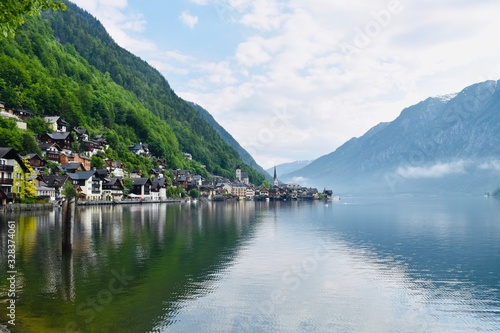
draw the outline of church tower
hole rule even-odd
[[[238,165],[235,171],[236,175],[236,179],[239,181],[243,180],[242,179],[242,176],[241,167],[239,166]]]
[[[277,176],[276,166],[274,166],[274,173],[273,186],[278,186],[279,184]]]

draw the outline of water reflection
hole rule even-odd
[[[61,332],[65,331],[98,332],[146,332],[155,326],[156,321],[174,316],[176,309],[168,307],[183,299],[190,298],[207,291],[206,284],[229,264],[240,246],[251,234],[255,218],[255,210],[252,206],[207,204],[196,207],[188,205],[162,205],[158,204],[103,207],[83,207],[79,209],[73,231],[73,254],[61,254],[61,228],[60,215],[58,211],[35,214],[3,215],[0,227],[2,250],[6,242],[6,220],[15,220],[19,227],[17,237],[18,303],[16,328],[18,332]],[[2,272],[0,286],[2,291],[1,299],[5,301],[5,276]],[[1,251],[0,265],[6,267],[6,253]]]
[[[283,332],[496,332],[500,326],[500,206],[497,201],[426,199],[351,199],[326,206],[316,203],[223,203],[168,205],[144,205],[79,208],[73,232],[73,253],[65,256],[61,252],[61,225],[58,211],[37,214],[3,215],[0,225],[1,267],[6,267],[6,220],[15,220],[18,225],[17,244],[18,287],[19,291],[17,332]],[[0,301],[6,300],[6,280],[3,269],[0,274]]]

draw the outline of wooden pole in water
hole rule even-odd
[[[74,198],[69,198],[63,202],[62,213],[62,252],[67,253],[72,251],[71,237],[72,231],[72,225],[74,220],[75,200]]]

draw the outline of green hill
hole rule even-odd
[[[42,17],[28,18],[23,26],[16,31],[15,37],[0,39],[0,98],[9,108],[22,108],[32,110],[35,115],[60,115],[73,126],[77,125],[87,128],[91,134],[103,134],[113,148],[109,153],[113,157],[134,162],[127,149],[128,145],[138,142],[148,143],[151,151],[155,156],[166,159],[169,168],[188,168],[203,174],[202,163],[210,173],[233,177],[236,166],[241,165],[249,174],[252,182],[260,184],[264,177],[242,161],[237,151],[227,144],[190,104],[177,96],[162,75],[144,61],[117,45],[107,33],[99,21],[70,2],[66,2],[67,11],[44,12]],[[191,153],[194,162],[184,158],[184,152]]]

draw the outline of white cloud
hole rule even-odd
[[[191,29],[193,29],[196,25],[198,22],[199,18],[196,16],[190,15],[188,11],[183,11],[179,17],[180,20],[183,24]]]
[[[128,0],[72,0],[75,4],[91,13],[101,22],[107,31],[118,44],[134,53],[155,51],[158,48],[154,42],[143,37],[133,37],[137,34],[143,33],[147,22],[141,13],[129,11]]]
[[[493,161],[485,162],[479,165],[479,169],[484,170],[488,170],[498,172],[500,172],[500,160],[491,160]]]
[[[443,178],[443,177],[455,174],[462,174],[466,173],[466,161],[455,161],[457,162],[445,163],[440,163],[430,166],[422,166],[414,167],[412,166],[400,167],[396,170],[396,174],[402,177],[407,178],[417,179],[424,178]]]
[[[227,31],[220,31],[219,39],[239,38],[238,44],[209,59],[205,58],[205,50],[195,48],[205,44],[192,41],[190,48],[157,50],[157,45],[144,36],[136,38],[147,23],[140,13],[128,12],[127,1],[79,1],[80,5],[102,20],[111,35],[123,46],[132,51],[142,49],[146,59],[164,74],[178,94],[203,106],[246,148],[254,151],[255,139],[263,128],[267,128],[275,110],[285,107],[294,118],[289,121],[287,131],[275,132],[272,144],[259,146],[254,156],[263,166],[272,166],[276,160],[285,162],[301,159],[312,159],[332,151],[351,137],[361,135],[380,121],[392,121],[402,109],[428,97],[459,91],[467,85],[487,79],[500,79],[500,44],[495,42],[500,25],[497,2],[488,0],[469,2],[460,0],[422,1],[401,0],[387,1],[295,0],[191,0],[191,4],[206,5],[198,8],[202,19],[222,20]],[[371,31],[369,42],[350,53],[340,46],[355,45],[359,31]],[[443,165],[430,169],[402,170],[417,175],[446,173]],[[399,4],[402,10],[392,13],[385,24],[379,16],[389,11],[393,3]],[[187,26],[195,27],[199,16],[193,16],[186,11],[184,19]],[[202,16],[202,8],[208,11]],[[234,31],[242,31],[237,37]],[[213,17],[214,8],[218,15]]]

